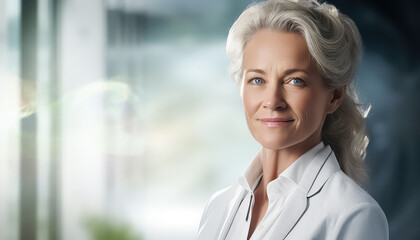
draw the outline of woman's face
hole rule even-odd
[[[311,57],[304,38],[295,33],[276,32],[267,29],[256,32],[245,48],[243,58],[244,80],[241,88],[248,128],[255,139],[266,148],[276,150],[292,147],[298,149],[312,147],[321,140],[321,131],[326,114],[333,112],[336,108],[333,98],[333,90],[326,88],[323,84],[321,75],[317,71],[315,63]]]

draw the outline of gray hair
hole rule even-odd
[[[359,103],[353,80],[356,71],[362,56],[362,40],[356,25],[349,17],[341,13],[332,4],[320,3],[314,0],[270,0],[249,6],[239,17],[230,29],[227,40],[226,49],[230,64],[230,75],[239,86],[243,84],[243,52],[247,44],[255,33],[262,29],[269,29],[284,32],[292,32],[300,34],[306,41],[310,54],[315,61],[319,72],[323,76],[324,85],[329,88],[346,87],[346,93],[343,101],[335,112],[326,116],[322,131],[322,140],[332,148],[343,171],[356,182],[361,184],[367,180],[367,172],[364,160],[366,155],[366,148],[369,142],[364,120],[369,110],[364,110]]]

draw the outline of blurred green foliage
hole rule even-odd
[[[100,217],[96,216],[94,217],[89,217],[84,220],[84,225],[89,233],[92,240],[143,240],[143,238],[133,232],[133,231],[127,223],[120,222],[112,219],[108,217]]]

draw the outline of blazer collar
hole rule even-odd
[[[322,187],[331,175],[340,170],[340,167],[335,155],[329,145],[324,151],[320,152],[319,157],[316,157],[308,169],[318,170],[317,172],[313,171],[313,172],[309,170],[306,175],[305,180],[302,184],[307,190],[307,198],[311,197],[320,191]]]
[[[323,185],[329,177],[331,175],[341,168],[340,167],[331,148],[328,144],[324,149],[320,151],[310,163],[310,164],[306,170],[299,185],[304,189],[308,197],[314,195]]]

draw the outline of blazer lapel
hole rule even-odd
[[[227,214],[225,220],[222,224],[221,230],[219,235],[217,239],[219,240],[223,240],[225,239],[233,220],[239,207],[239,205],[244,197],[245,190],[240,186],[238,186],[234,195],[233,199],[231,200],[227,209]]]
[[[305,211],[307,206],[307,202],[306,193],[301,187],[297,187],[291,194],[286,202],[282,212],[276,222],[274,228],[274,230],[271,236],[271,239],[284,239],[287,235],[293,228]]]
[[[291,194],[286,201],[282,212],[273,227],[274,229],[270,239],[285,239],[289,233],[298,222],[307,209],[308,198],[316,193],[322,186],[328,178],[337,167],[339,168],[337,161],[326,161],[333,154],[330,146],[327,146],[319,152],[311,162],[305,171],[299,184],[295,190]],[[325,165],[329,171],[322,171]]]

